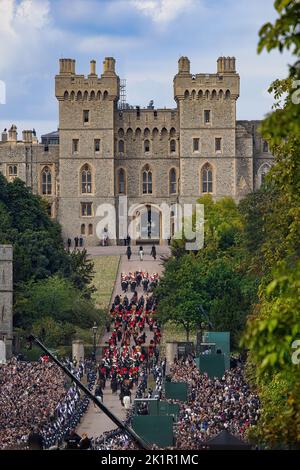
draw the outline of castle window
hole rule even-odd
[[[193,152],[199,152],[200,148],[200,139],[198,138],[193,138]]]
[[[230,94],[231,96],[230,91],[231,90],[226,90],[225,97],[225,99],[230,99]]]
[[[170,142],[170,152],[172,153],[176,152],[176,140],[172,139]]]
[[[154,119],[157,119],[157,114],[158,116],[157,111],[157,110],[154,110]]]
[[[88,234],[89,236],[93,235],[93,224],[89,224],[88,227]]]
[[[261,166],[258,171],[258,187],[260,187],[264,182],[267,175],[270,170],[270,165],[266,163],[262,165]]]
[[[84,110],[83,113],[83,120],[84,124],[89,123],[89,110]]]
[[[85,203],[81,203],[81,216],[84,217],[92,217],[93,213],[93,204],[90,202],[83,202]]]
[[[50,169],[47,165],[42,171],[41,176],[42,195],[51,195],[52,193],[52,177]]]
[[[49,146],[47,145],[44,146],[44,151],[47,152],[49,151]]]
[[[213,174],[211,165],[207,164],[202,168],[201,174],[202,186],[202,193],[212,193],[213,191]]]
[[[73,139],[72,142],[72,151],[73,155],[74,153],[78,153],[79,147],[79,139]]]
[[[152,172],[149,167],[150,166],[146,165],[142,173],[143,188],[143,194],[152,194],[152,181],[153,183],[152,176]]]
[[[124,140],[119,140],[118,145],[118,149],[119,153],[124,153]]]
[[[263,151],[264,153],[268,153],[269,151],[269,146],[267,141],[263,141]]]
[[[17,165],[9,165],[8,170],[8,175],[10,179],[13,179],[17,177],[18,173],[18,169]]]
[[[85,235],[86,229],[86,228],[85,224],[81,224],[81,232],[80,230],[81,235]]]
[[[95,153],[99,153],[100,151],[100,139],[95,139],[94,142],[94,149]]]
[[[120,168],[118,172],[118,193],[120,194],[124,194],[126,193],[125,180],[125,172],[123,168]]]
[[[144,150],[145,154],[146,152],[150,152],[150,142],[147,138],[144,142]]]
[[[136,106],[136,115],[137,119],[140,119],[140,107],[138,106]]]
[[[92,192],[92,175],[90,167],[87,164],[82,168],[81,173],[81,193],[84,194],[91,194]]]
[[[210,110],[204,110],[204,121],[205,123],[209,123],[210,121]]]
[[[173,167],[170,171],[169,177],[170,189],[169,187],[170,194],[176,194],[177,192],[177,182],[176,171]]]
[[[215,151],[217,152],[221,152],[222,142],[222,138],[215,138]]]

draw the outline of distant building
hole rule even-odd
[[[162,202],[173,203],[195,202],[201,195],[210,194],[216,199],[225,196],[232,196],[237,202],[251,191],[260,186],[273,161],[268,145],[258,132],[260,121],[236,121],[236,104],[240,90],[240,78],[236,70],[234,57],[220,57],[217,62],[217,72],[213,74],[190,74],[190,60],[186,56],[179,59],[178,72],[174,78],[174,97],[176,105],[174,109],[155,109],[152,101],[148,108],[130,107],[120,110],[118,104],[120,93],[120,80],[115,71],[115,58],[109,57],[104,59],[101,77],[96,74],[96,63],[92,60],[89,76],[79,75],[75,73],[75,59],[60,59],[60,69],[55,78],[55,92],[59,107],[59,130],[43,136],[39,145],[32,131],[24,131],[22,140],[17,140],[17,129],[13,125],[8,132],[3,132],[0,144],[0,169],[9,180],[19,176],[36,193],[40,194],[49,202],[49,213],[61,223],[64,237],[84,236],[89,245],[100,243],[95,231],[98,220],[96,209],[101,203],[110,203],[117,208],[120,195],[127,195],[129,206],[136,204],[130,219],[135,224],[137,238],[142,241],[154,234],[151,223],[157,218],[155,237],[161,242],[161,216],[159,206]]]

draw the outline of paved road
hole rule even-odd
[[[135,252],[137,253],[138,248],[132,252],[134,253],[130,261],[128,261],[126,256],[121,256],[118,274],[115,284],[113,298],[118,294],[121,294],[120,276],[122,272],[126,272],[135,271],[139,269],[146,271],[150,274],[154,272],[161,274],[163,270],[162,263],[158,255],[156,262],[150,255],[145,255],[144,259],[141,263],[138,256]],[[92,404],[91,404],[76,431],[80,434],[85,432],[90,436],[96,437],[117,427],[106,415]],[[103,403],[120,419],[124,419],[126,414],[124,408],[121,406],[118,394],[116,395],[112,395],[110,387],[110,382],[108,382],[104,391],[104,399]],[[124,253],[124,247],[96,247],[88,252],[94,256],[108,254],[112,254],[119,255]],[[105,333],[100,343],[103,344],[109,339],[109,334]],[[165,247],[158,247],[161,248],[165,248],[159,251],[160,254],[169,254]],[[111,248],[115,249],[113,254],[107,251],[111,251]],[[141,293],[143,289],[139,288],[138,292]],[[151,248],[149,247],[149,253]],[[148,337],[148,343],[150,334]],[[148,247],[144,250],[146,251]]]

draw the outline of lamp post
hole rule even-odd
[[[93,334],[93,360],[96,361],[96,337],[98,328],[96,322],[94,322],[94,324],[92,328]]]

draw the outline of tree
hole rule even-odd
[[[242,344],[249,349],[249,364],[255,372],[255,380],[258,386],[262,408],[261,418],[258,424],[250,430],[250,437],[269,447],[299,448],[300,436],[300,376],[299,365],[292,362],[294,341],[299,340],[300,330],[299,300],[300,286],[300,247],[299,243],[300,227],[300,160],[299,156],[300,136],[300,117],[299,94],[295,87],[299,88],[300,68],[300,44],[299,37],[300,5],[298,0],[277,0],[274,5],[280,16],[273,25],[269,23],[263,26],[260,32],[259,52],[265,48],[269,51],[276,48],[280,50],[291,49],[297,60],[290,68],[289,75],[285,80],[276,80],[269,89],[275,96],[274,110],[264,121],[262,127],[263,136],[269,141],[276,162],[268,178],[275,190],[275,199],[268,204],[271,209],[262,224],[265,235],[259,247],[267,267],[268,276],[263,276],[260,291],[260,302],[249,319]]]
[[[56,275],[37,282],[32,281],[23,285],[16,302],[15,309],[15,316],[14,320],[15,326],[30,329],[31,325],[38,321],[42,321],[45,318],[51,318],[55,321],[77,325],[83,328],[88,328],[92,326],[95,321],[99,324],[101,321],[100,312],[96,309],[91,301],[86,299],[82,293],[77,289],[73,285],[70,281]]]
[[[159,286],[156,290],[156,294],[159,300],[159,318],[163,323],[170,320],[179,325],[183,326],[186,332],[187,341],[189,341],[190,333],[193,327],[197,326],[201,321],[201,317],[199,313],[199,307],[203,302],[202,292],[198,289],[198,284],[201,279],[199,271],[199,266],[192,255],[187,255],[179,259],[171,259],[167,262],[164,276]]]

